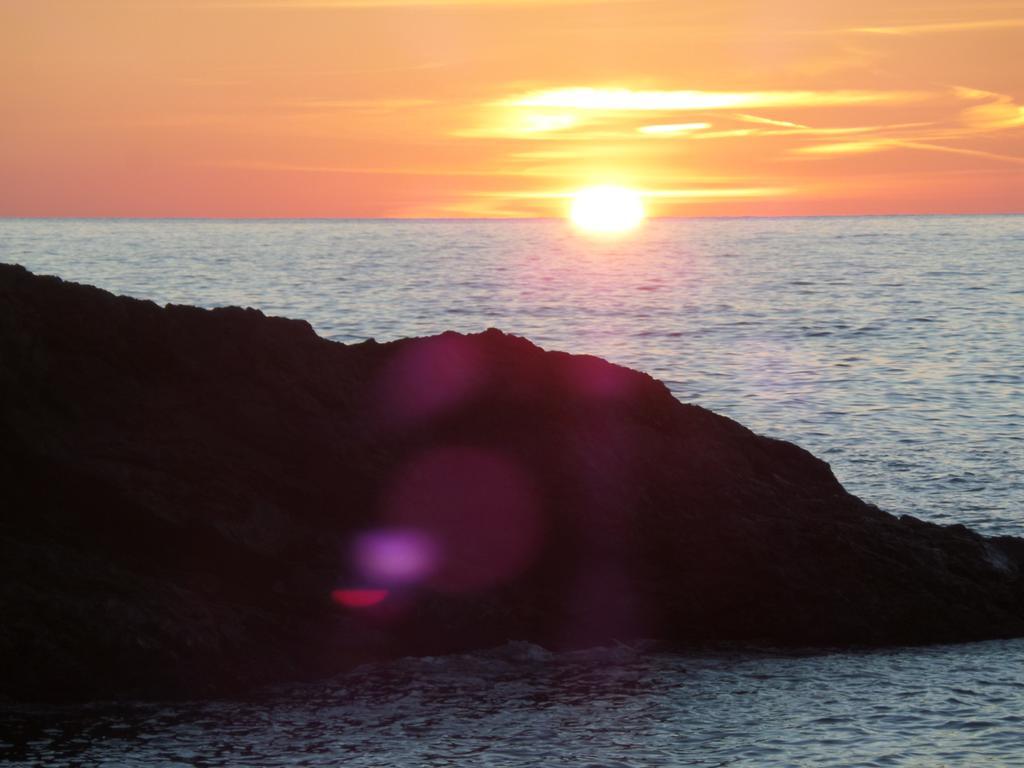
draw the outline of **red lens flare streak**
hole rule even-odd
[[[389,590],[373,588],[346,588],[344,589],[336,589],[331,592],[331,598],[336,604],[348,608],[368,608],[382,603],[389,595]]]

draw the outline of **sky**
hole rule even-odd
[[[1024,212],[1024,1],[980,0],[230,0],[0,0],[0,216],[251,217],[506,217],[563,215],[573,191],[593,184],[616,184],[639,190],[653,216],[815,215]]]

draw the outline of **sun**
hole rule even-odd
[[[568,218],[576,228],[585,233],[596,235],[613,235],[624,234],[637,228],[643,221],[646,215],[642,197],[639,192],[623,187],[608,185],[600,185],[582,189],[573,194]]]

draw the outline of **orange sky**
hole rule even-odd
[[[0,0],[0,216],[205,216],[216,217],[509,216],[562,215],[570,191],[592,183],[619,183],[644,191],[652,215],[752,215],[1024,211],[1024,3],[994,0],[364,0]]]

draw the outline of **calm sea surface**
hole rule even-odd
[[[345,342],[500,327],[549,348],[597,354],[662,378],[681,400],[699,403],[769,435],[793,440],[826,459],[849,490],[886,509],[945,523],[961,522],[988,533],[1024,534],[1024,216],[652,221],[630,238],[603,243],[582,239],[560,222],[251,221],[247,222],[0,220],[0,260],[138,297],[205,306],[239,304],[310,321],[323,336]],[[465,656],[402,661],[366,668],[326,683],[268,691],[245,701],[124,705],[1,713],[0,762],[53,765],[640,766],[651,765],[1024,765],[1024,641],[869,653],[666,655],[626,647],[563,655],[520,644]]]

